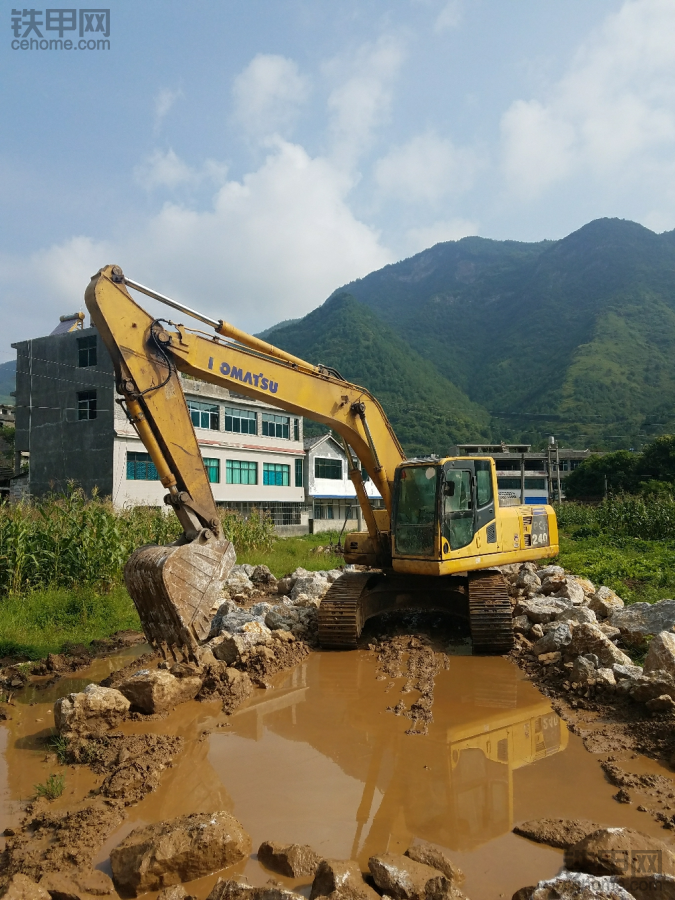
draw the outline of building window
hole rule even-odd
[[[303,459],[295,459],[295,487],[302,487],[304,482],[303,475]]]
[[[206,470],[209,482],[212,483],[220,483],[220,460],[216,458],[203,458],[203,460]]]
[[[219,430],[219,405],[203,403],[189,399],[187,402],[193,426],[199,428],[214,430]]]
[[[570,470],[573,471],[577,469],[581,464],[584,460],[570,460]]]
[[[333,504],[325,504],[316,502],[314,505],[314,518],[319,519],[334,520],[334,513]]]
[[[521,478],[510,478],[500,477],[498,480],[498,486],[500,490],[510,489],[519,491],[521,487]],[[524,480],[524,488],[530,490],[546,490],[546,478],[540,478],[526,477]]]
[[[78,400],[78,420],[87,420],[96,419],[97,415],[97,392],[95,391],[86,391],[78,392],[77,396]]]
[[[290,466],[282,464],[263,463],[263,485],[285,486],[289,486],[290,482]]]
[[[226,460],[226,484],[256,485],[258,481],[257,475],[258,471],[256,462],[233,460]]]
[[[299,443],[300,437],[299,419],[295,418],[294,421],[294,440]]]
[[[340,459],[320,458],[315,458],[315,477],[336,480],[342,480],[342,462]]]
[[[242,410],[230,408],[225,408],[225,431],[228,432],[257,435],[257,420],[256,413],[248,410]]]
[[[148,453],[128,451],[126,465],[127,471],[126,476],[128,480],[150,480],[155,481],[159,480],[159,476],[155,466],[151,460]]]
[[[97,365],[97,339],[95,334],[91,336],[77,339],[78,349],[78,367],[88,367]]]
[[[267,436],[286,439],[290,438],[289,432],[290,422],[290,418],[266,413],[262,413],[262,434]]]
[[[370,480],[370,476],[369,475],[365,468],[366,467],[361,466],[361,473],[362,479],[364,483],[368,482]]]

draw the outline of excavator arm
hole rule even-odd
[[[378,401],[367,391],[342,379],[335,370],[303,361],[220,320],[209,319],[125,277],[120,267],[109,265],[94,275],[85,293],[85,303],[113,361],[118,389],[126,404],[127,413],[150,456],[167,491],[165,501],[173,507],[184,531],[176,547],[140,548],[128,562],[124,575],[149,639],[158,646],[181,647],[188,656],[207,634],[212,607],[218,603],[220,584],[235,561],[233,550],[222,534],[220,521],[180,381],[179,372],[210,383],[235,389],[237,393],[326,424],[343,438],[351,475],[376,557],[383,565],[389,558],[392,491],[395,469],[406,457]],[[137,304],[127,290],[127,285],[203,321],[214,330],[209,335],[154,317]],[[382,495],[386,510],[372,511],[352,450]]]

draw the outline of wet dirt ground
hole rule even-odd
[[[271,676],[269,689],[258,689],[233,715],[224,715],[220,702],[189,702],[152,721],[126,720],[118,730],[126,735],[150,733],[182,737],[184,747],[162,773],[159,788],[125,811],[125,819],[110,833],[94,859],[97,866],[110,874],[109,852],[135,827],[186,813],[228,809],[243,823],[256,849],[263,840],[308,843],[324,857],[358,858],[365,870],[370,855],[388,850],[402,852],[417,838],[443,846],[467,875],[463,889],[471,899],[510,897],[516,889],[557,873],[562,863],[562,852],[512,834],[515,823],[547,816],[590,819],[604,825],[633,827],[664,839],[664,831],[652,817],[612,798],[617,789],[604,774],[597,755],[591,754],[515,664],[507,659],[471,657],[461,640],[440,650],[426,639],[394,635],[352,652],[315,652],[293,669]],[[16,827],[35,786],[51,773],[65,773],[66,791],[49,808],[66,809],[100,784],[106,776],[85,766],[60,766],[44,741],[52,733],[54,700],[133,662],[148,647],[140,645],[95,661],[91,667],[45,687],[31,686],[19,692],[0,731],[0,829]],[[261,885],[272,876],[309,894],[309,884],[279,877],[262,868],[254,857],[231,870]],[[629,763],[631,773],[670,776],[673,772],[638,756]],[[214,875],[189,884],[189,892],[203,899],[218,876]]]

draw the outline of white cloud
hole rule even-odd
[[[176,90],[166,89],[162,89],[158,94],[155,100],[155,130],[157,131],[165,118],[173,106],[176,100],[184,96],[181,89]]]
[[[456,148],[449,139],[440,138],[432,132],[416,136],[404,145],[392,149],[387,155],[376,162],[374,169],[375,182],[385,196],[398,198],[407,202],[435,204],[450,194],[456,194],[466,190],[471,186],[479,161],[476,152],[467,148]]]
[[[394,260],[377,233],[353,215],[345,200],[352,183],[326,159],[310,157],[302,147],[276,139],[261,167],[238,181],[228,181],[216,191],[211,207],[203,212],[175,203],[166,203],[158,214],[131,225],[121,221],[119,236],[104,243],[80,236],[27,257],[0,258],[0,287],[8,305],[18,310],[8,329],[12,340],[49,332],[61,314],[78,306],[91,274],[112,261],[122,266],[128,275],[217,318],[225,318],[252,332],[282,319],[304,315],[319,304],[336,288]],[[31,297],[31,321],[19,320],[27,297]],[[185,165],[175,158],[177,172]]]
[[[572,175],[588,173],[599,182],[628,184],[638,178],[657,179],[670,171],[675,145],[675,55],[672,49],[672,35],[675,31],[675,5],[669,0],[626,0],[619,11],[607,17],[601,29],[579,50],[568,71],[543,100],[517,100],[502,117],[503,165],[509,187],[525,197],[536,197],[550,186]]]
[[[373,140],[375,129],[389,120],[392,95],[391,88],[405,56],[403,46],[399,40],[390,36],[383,36],[374,43],[366,43],[349,59],[340,58],[332,61],[324,68],[330,80],[339,81],[345,69],[351,73],[334,88],[328,97],[328,109],[331,120],[330,127],[331,157],[343,168],[350,169],[354,166],[361,154],[369,148]]]
[[[442,242],[455,241],[467,236],[478,234],[478,223],[463,219],[452,219],[444,221],[438,221],[428,226],[410,229],[406,232],[405,241],[406,250],[409,255],[413,255]]]
[[[149,190],[160,188],[174,189],[180,186],[195,186],[207,179],[220,184],[225,181],[227,174],[227,166],[212,160],[207,160],[200,169],[194,169],[178,157],[171,147],[168,151],[156,150],[134,169],[134,176],[137,183]]]
[[[301,74],[295,61],[279,55],[258,54],[236,78],[233,85],[233,95],[235,106],[235,117],[250,136],[257,137],[278,133],[288,135],[295,123],[301,106],[308,99],[310,88],[308,79]]]
[[[460,25],[463,13],[463,5],[460,0],[449,0],[444,5],[434,24],[434,31],[441,34],[445,31],[456,28]]]

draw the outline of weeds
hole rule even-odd
[[[65,787],[65,775],[50,774],[46,782],[35,785],[36,797],[42,797],[51,801],[56,799],[63,794]]]
[[[65,765],[68,761],[68,754],[69,742],[67,737],[56,734],[47,739],[47,745],[55,754],[60,764]]]

